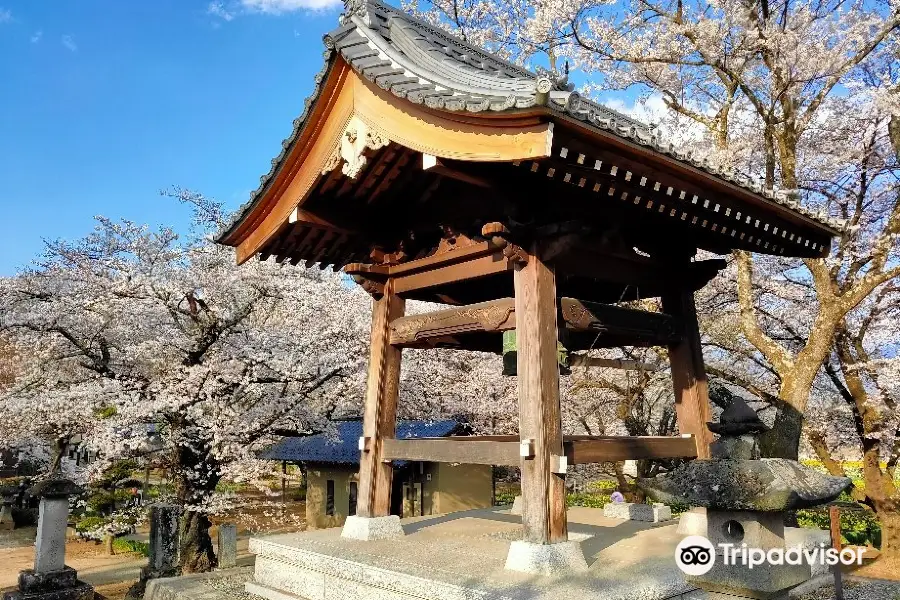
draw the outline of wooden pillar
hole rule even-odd
[[[395,294],[393,280],[387,280],[382,297],[373,301],[370,353],[364,415],[363,433],[365,445],[361,455],[361,460],[357,514],[362,517],[381,517],[390,515],[392,473],[392,465],[382,460],[382,439],[395,437],[402,349],[390,345],[390,322],[404,315],[405,301]]]
[[[545,544],[567,541],[565,474],[558,474],[560,457],[564,456],[560,413],[559,376],[557,357],[557,306],[555,276],[553,270],[540,259],[537,251],[532,251],[526,264],[517,266],[514,276],[515,291],[519,417],[520,438],[524,445],[528,440],[533,442],[533,457],[523,457],[521,464],[524,537],[526,542]]]
[[[711,420],[707,378],[704,365],[700,335],[693,292],[689,290],[674,290],[662,297],[662,305],[663,311],[679,318],[684,325],[682,342],[668,346],[679,430],[683,434],[692,434],[696,438],[698,458],[710,458],[709,446],[714,437],[705,424]]]

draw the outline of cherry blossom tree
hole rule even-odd
[[[660,95],[670,112],[663,119],[666,124],[690,122],[693,141],[723,167],[764,172],[768,186],[778,185],[812,208],[850,219],[859,193],[844,191],[844,172],[873,144],[881,144],[894,114],[898,114],[896,54],[900,7],[896,2],[815,2],[807,0],[646,1],[563,0],[519,5],[454,0],[435,2],[419,1],[410,8],[461,35],[517,46],[505,52],[512,59],[528,60],[551,47],[555,56],[567,55],[592,78],[587,90],[636,88],[640,93]],[[872,195],[885,196],[883,187],[866,182],[860,190],[868,227],[849,226],[839,241],[836,259],[789,264],[793,279],[802,279],[813,285],[814,322],[803,345],[791,350],[768,335],[753,273],[767,260],[736,252],[740,332],[761,360],[774,368],[780,402],[776,431],[764,444],[769,455],[796,456],[804,411],[814,379],[829,354],[843,316],[900,274],[900,267],[893,263],[900,205],[869,200]],[[512,21],[518,23],[519,36],[514,38],[504,33]]]
[[[827,259],[788,260],[735,252],[725,273],[698,297],[710,374],[757,396],[772,407],[774,429],[762,442],[769,456],[797,457],[804,415],[810,404],[820,410],[823,398],[843,400],[867,465],[866,494],[886,523],[894,520],[896,491],[888,481],[894,468],[879,466],[878,456],[892,466],[895,412],[889,400],[890,361],[865,340],[887,340],[891,329],[882,315],[890,313],[900,272],[897,241],[900,230],[900,191],[897,184],[900,133],[900,71],[897,67],[900,6],[896,1],[728,0],[713,3],[702,0],[564,0],[518,5],[461,0],[417,1],[410,8],[466,38],[491,40],[512,60],[540,62],[536,57],[552,48],[553,57],[566,57],[587,76],[586,93],[630,89],[644,99],[660,99],[667,110],[656,119],[668,136],[688,140],[718,166],[763,175],[766,185],[780,188],[807,207],[847,222]],[[517,38],[505,34],[512,21],[520,24]],[[823,444],[812,443],[824,455]]]
[[[182,567],[185,572],[205,570],[216,564],[208,534],[209,513],[217,508],[216,485],[224,478],[242,481],[265,472],[268,467],[254,458],[276,428],[301,434],[322,429],[331,413],[359,400],[368,334],[367,298],[333,274],[260,262],[237,268],[232,251],[209,242],[208,235],[224,219],[219,205],[197,194],[179,192],[179,197],[196,208],[195,232],[183,241],[170,229],[153,230],[130,223],[99,219],[96,231],[77,243],[49,243],[45,258],[33,268],[8,282],[3,297],[4,329],[34,351],[32,373],[5,395],[3,410],[10,431],[29,436],[35,427],[46,427],[60,437],[77,432],[87,436],[101,459],[92,466],[96,473],[116,459],[154,453],[174,483],[176,499],[185,509],[182,527]]]
[[[257,459],[258,452],[281,435],[306,435],[329,430],[332,417],[361,414],[369,349],[371,298],[337,273],[258,261],[236,266],[233,250],[211,242],[211,235],[226,219],[219,204],[199,194],[175,189],[171,194],[195,208],[193,233],[184,239],[168,228],[153,230],[136,224],[99,218],[95,231],[80,241],[49,243],[45,256],[26,272],[3,281],[0,328],[22,348],[30,348],[25,371],[0,396],[0,427],[19,440],[37,436],[53,441],[82,435],[100,456],[85,476],[95,478],[117,460],[152,456],[174,485],[176,502],[184,508],[181,557],[183,572],[207,570],[216,564],[208,532],[210,515],[230,508],[230,498],[215,491],[220,481],[253,482],[271,474],[271,464]],[[403,413],[407,418],[441,418],[461,416],[478,431],[500,430],[514,420],[516,399],[495,355],[432,350],[406,353],[402,383]]]

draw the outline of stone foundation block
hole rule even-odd
[[[701,576],[686,576],[685,581],[703,590],[762,600],[770,600],[786,596],[788,590],[810,579],[811,571],[809,565],[772,565],[766,564],[751,568],[743,564],[726,565],[722,563],[722,557],[718,556],[715,564],[709,572]]]
[[[523,515],[523,497],[520,495],[517,496],[515,496],[513,504],[509,514],[513,515]]]
[[[3,600],[94,600],[95,594],[93,587],[86,583],[79,581],[77,586],[67,588],[44,591],[26,592],[19,590],[8,592],[3,595]]]
[[[77,579],[77,572],[68,566],[61,569],[42,573],[31,570],[24,570],[19,573],[19,586],[17,590],[9,592],[3,595],[3,600],[94,600],[94,591],[92,586]]]
[[[694,590],[694,591],[686,593],[680,596],[677,600],[746,600],[746,598],[729,594],[717,592],[713,592],[704,590]],[[783,593],[783,594],[773,597],[772,600],[786,600],[788,597],[787,593]]]
[[[663,504],[656,504],[652,505],[635,503],[608,503],[603,507],[604,516],[608,518],[649,522],[658,522],[672,520],[671,508]]]
[[[341,534],[341,538],[365,541],[371,541],[403,537],[405,533],[402,528],[399,517],[394,515],[383,517],[374,517],[370,518],[355,516],[350,516],[346,520]]]
[[[21,591],[31,593],[52,590],[57,590],[63,588],[74,587],[78,584],[77,571],[69,567],[64,567],[63,569],[42,573],[36,572],[30,569],[21,571],[18,578],[19,588]]]
[[[707,513],[706,508],[698,507],[683,513],[680,518],[677,533],[685,536],[696,535],[705,537],[707,534]]]
[[[577,540],[550,544],[539,544],[522,541],[515,541],[511,543],[505,566],[507,570],[544,575],[554,575],[588,571],[588,566],[581,547],[581,542]]]

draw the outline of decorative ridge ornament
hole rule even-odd
[[[356,16],[361,17],[368,25],[368,0],[344,0],[344,13],[341,15],[340,20],[341,24],[346,23],[351,17]]]
[[[322,173],[326,174],[334,169],[343,162],[342,173],[350,178],[354,179],[360,174],[367,164],[367,158],[364,153],[368,150],[378,150],[388,145],[391,141],[380,133],[372,129],[359,117],[353,116],[350,120],[340,139],[339,143],[332,154],[323,165]]]

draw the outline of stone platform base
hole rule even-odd
[[[348,516],[341,532],[341,538],[365,541],[375,541],[401,537],[405,535],[398,516],[391,516],[370,518],[355,516]]]
[[[59,570],[39,573],[28,569],[19,573],[19,589],[3,594],[3,600],[93,600],[95,596],[93,586],[77,579],[77,572],[69,567],[65,567]]]
[[[220,600],[236,597],[243,587],[252,577],[253,567],[238,567],[206,573],[195,574],[177,577],[150,580],[147,584],[143,600]]]
[[[269,600],[543,600],[663,600],[692,590],[674,563],[674,550],[680,539],[674,524],[666,526],[604,518],[601,509],[571,508],[568,515],[571,543],[559,545],[568,547],[564,571],[546,570],[544,575],[506,570],[507,558],[516,555],[514,542],[522,540],[521,518],[509,514],[506,509],[487,509],[400,521],[405,537],[364,542],[341,537],[341,529],[329,529],[251,539],[250,550],[257,555],[253,582],[246,583],[246,591]],[[581,572],[572,572],[575,561],[581,565]],[[581,562],[572,550],[580,549]]]
[[[568,574],[588,571],[588,566],[581,548],[581,540],[571,540],[566,542],[553,544],[536,544],[518,540],[511,543],[505,566],[506,570],[545,575]]]
[[[651,522],[660,522],[672,520],[671,508],[666,505],[662,504],[656,504],[652,505],[640,503],[630,503],[623,502],[619,503],[608,503],[603,506],[604,516],[610,518]]]

